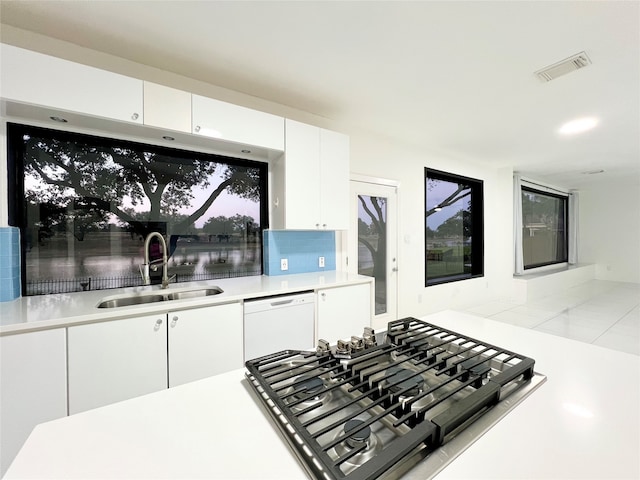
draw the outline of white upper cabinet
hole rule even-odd
[[[349,215],[349,138],[345,135],[287,119],[286,124],[286,135],[284,164],[276,172],[281,176],[282,186],[276,181],[276,195],[284,195],[284,214],[274,215],[276,228],[344,230],[348,229]]]
[[[349,165],[350,158],[349,149],[349,136],[339,133],[320,128],[320,186],[321,220],[322,228],[334,230],[347,230],[349,226]]]
[[[143,81],[50,56],[3,44],[1,44],[0,96],[5,99],[23,103],[38,105],[66,111],[75,112],[122,121],[143,124]]]
[[[191,121],[191,93],[179,90],[150,82],[144,80],[144,124],[155,127],[190,133],[192,128]]]
[[[320,228],[321,209],[320,196],[320,140],[319,129],[320,128],[286,119],[286,136],[284,170],[280,175],[284,175],[284,192],[285,203],[284,207],[285,215],[283,228],[292,229],[315,229]]]
[[[194,134],[201,135],[237,143],[256,146],[280,151],[284,150],[284,118],[274,115],[239,106],[213,99],[192,94],[192,126]]]

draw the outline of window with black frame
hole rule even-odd
[[[529,187],[522,187],[522,243],[524,268],[526,269],[567,262],[568,258],[568,230],[567,226],[568,214],[568,196],[539,191]]]
[[[177,282],[255,275],[262,274],[262,230],[267,227],[267,163],[15,124],[8,124],[9,221],[21,230],[23,295],[31,295],[136,286],[143,284],[139,266],[144,262],[144,240],[152,232],[160,232],[166,240],[169,252],[169,275]],[[150,250],[151,261],[162,257],[161,245],[152,240]],[[156,268],[151,271],[152,283],[160,282],[162,268]]]
[[[484,267],[483,228],[483,181],[431,169],[425,168],[425,286],[482,276]]]

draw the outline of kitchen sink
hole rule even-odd
[[[143,295],[139,294],[114,297],[102,300],[97,306],[99,308],[114,308],[144,304],[186,299],[192,299],[215,295],[223,293],[223,290],[218,287],[210,287],[206,288],[178,291],[155,292],[154,294],[149,294]]]
[[[198,297],[217,295],[224,292],[220,288],[216,287],[211,287],[211,288],[192,290],[180,291],[172,292],[167,295],[167,300],[174,300],[185,299],[200,298]]]

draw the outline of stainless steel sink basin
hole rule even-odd
[[[210,287],[206,288],[178,291],[156,292],[153,294],[139,295],[141,294],[131,295],[125,295],[118,297],[114,297],[103,300],[96,306],[99,308],[114,308],[144,304],[186,299],[192,299],[220,294],[224,291],[218,287]]]
[[[220,288],[216,287],[212,287],[210,288],[194,290],[191,290],[172,292],[167,295],[167,300],[171,300],[188,299],[197,298],[205,296],[217,295],[223,292]]]
[[[102,301],[98,304],[98,308],[113,308],[158,302],[166,300],[163,295],[146,295],[142,296],[138,295],[139,296],[130,296],[114,298],[107,300]]]

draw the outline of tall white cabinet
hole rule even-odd
[[[37,424],[66,416],[67,412],[66,346],[65,328],[0,337],[0,476],[2,476],[32,430]]]
[[[275,228],[314,230],[318,229],[337,230],[347,230],[349,221],[349,210],[344,206],[349,204],[349,139],[346,135],[287,119],[285,123],[285,155],[275,166],[276,176],[274,184],[277,203],[273,212]]]

